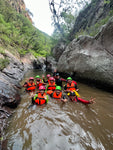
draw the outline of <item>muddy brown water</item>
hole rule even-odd
[[[80,90],[79,92],[82,98],[89,100],[91,96],[96,98],[96,103],[92,105],[86,105],[79,103],[68,102],[64,104],[58,101],[50,99],[48,105],[38,106],[34,105],[28,109],[31,103],[31,99],[28,94],[27,95],[22,88],[21,95],[22,99],[20,104],[15,111],[13,115],[9,120],[9,127],[6,132],[7,143],[7,148],[10,150],[113,150],[113,94],[100,90],[96,88],[90,87],[84,84],[78,83],[78,86]],[[27,73],[22,83],[24,83],[29,76],[34,76],[39,74],[41,75],[44,73],[36,70]]]

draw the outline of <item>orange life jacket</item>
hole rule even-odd
[[[35,88],[35,83],[31,84],[32,83],[27,83],[28,87],[26,90],[29,91],[34,91],[36,87]]]
[[[54,81],[52,85],[49,81],[49,84],[47,90],[52,90],[53,92],[56,88],[55,82]]]
[[[67,85],[67,89],[65,90],[70,90],[71,91],[76,90],[75,85],[72,81],[71,86],[68,82]]]
[[[62,97],[62,92],[60,92],[60,93],[57,97],[56,92],[53,93],[53,98],[56,99],[61,99]]]
[[[38,93],[38,95],[36,99],[35,98],[35,103],[39,105],[45,104],[46,103],[46,99],[44,98],[46,95],[46,93],[44,93],[42,97],[41,93]]]
[[[48,90],[47,93],[49,95],[50,95],[54,92],[52,90]]]
[[[40,80],[38,83],[36,80],[36,84],[37,88],[38,88],[44,84],[39,82],[43,82]]]

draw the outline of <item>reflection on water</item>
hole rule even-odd
[[[24,92],[23,88],[21,92],[22,93],[21,97],[22,97],[21,103],[15,111],[14,115],[10,120],[10,126],[6,134],[8,142],[8,149],[11,150],[112,150],[113,148],[113,94],[93,88],[83,84],[78,83],[79,88],[81,97],[85,99],[90,99],[91,96],[96,98],[96,104],[90,105],[89,106],[79,103],[67,102],[65,105],[61,102],[50,99],[48,104],[43,106],[38,106],[34,105],[28,109],[31,103],[31,98]],[[22,83],[30,76],[34,76],[38,74],[42,75],[42,72],[38,72],[34,71],[35,72],[30,72],[26,74],[24,81]]]

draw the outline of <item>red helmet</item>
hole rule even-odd
[[[32,77],[30,77],[29,80],[34,80],[34,78]]]
[[[52,75],[49,74],[47,74],[47,78],[48,78]]]
[[[52,77],[50,77],[49,79],[50,81],[54,81],[56,80]]]
[[[45,90],[45,86],[41,86],[40,85],[39,90]]]

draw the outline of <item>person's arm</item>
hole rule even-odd
[[[49,85],[50,84],[47,84],[45,92],[47,92]]]
[[[63,78],[61,78],[61,81],[65,82],[68,81]]]
[[[73,80],[72,81],[73,83],[77,85],[77,82]]]
[[[76,91],[80,91],[79,90],[76,84],[74,84]]]
[[[83,98],[76,97],[77,101],[80,102],[84,103],[85,104],[91,104],[95,103],[94,99],[95,101],[95,98],[91,98],[88,102],[88,100],[81,99]]]
[[[48,95],[46,95],[46,103],[48,103],[49,99]]]
[[[47,94],[45,97],[44,95],[44,97],[46,101],[47,104],[49,100],[49,98]]]
[[[46,85],[47,84],[43,81],[38,82],[42,84],[42,85]]]
[[[28,85],[28,83],[26,81],[23,85],[23,87],[27,87]]]
[[[65,95],[63,95],[61,99],[62,102],[67,102],[69,100],[67,100]]]
[[[70,90],[67,90],[67,85],[65,85],[64,88],[64,92],[69,93],[70,93]]]
[[[32,96],[32,104],[35,104],[35,101],[38,95],[37,93],[33,98]]]
[[[43,77],[43,82],[46,83],[49,81],[46,81]]]
[[[67,88],[67,85],[64,85],[64,90],[68,89]]]
[[[37,93],[34,97],[34,101],[35,101],[38,95]]]

